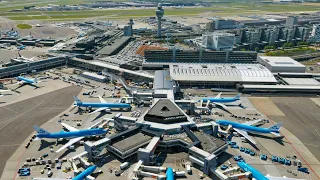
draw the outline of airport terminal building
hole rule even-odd
[[[155,81],[152,105],[137,118],[123,116],[119,113],[111,119],[114,123],[114,128],[119,129],[123,129],[127,126],[132,126],[116,134],[93,143],[87,141],[84,146],[85,150],[90,161],[99,160],[100,154],[105,148],[119,159],[125,161],[133,156],[137,156],[138,160],[144,165],[154,165],[161,160],[155,155],[161,152],[173,153],[184,152],[188,154],[188,160],[202,168],[205,174],[213,173],[216,168],[218,156],[228,148],[226,142],[218,138],[218,125],[213,121],[201,124],[196,124],[191,117],[184,112],[171,96],[159,97],[159,91],[166,91],[170,94],[173,94],[174,84],[171,79],[162,77],[169,75],[164,71],[157,71]]]
[[[265,67],[259,64],[208,64],[186,63],[180,64],[170,64],[169,68],[171,77],[178,83],[180,87],[188,87],[211,88],[215,87],[218,88],[235,88],[237,84],[276,84],[277,81],[271,72]]]

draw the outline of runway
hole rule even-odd
[[[275,98],[270,98],[275,104],[286,116],[268,116],[273,120],[279,122],[283,122],[285,128],[295,135],[311,152],[319,161],[320,159],[320,150],[319,152],[320,146],[320,107],[313,102],[310,98],[304,98],[300,97],[290,98],[279,97]]]
[[[0,174],[2,174],[6,162],[16,150],[34,130],[33,131],[33,126],[36,125],[40,126],[45,123],[49,120],[61,113],[69,107],[72,103],[74,101],[72,97],[74,95],[78,95],[81,90],[81,88],[77,86],[72,86],[61,89],[28,99],[15,103],[2,107],[0,107],[0,115],[1,113],[0,122]]]

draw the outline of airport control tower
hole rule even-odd
[[[156,11],[156,14],[158,22],[157,37],[161,37],[161,20],[164,14],[164,10],[162,9],[162,5],[163,4],[159,3]]]
[[[130,19],[128,23],[130,30],[130,36],[134,35],[133,34],[133,23],[134,25],[133,19]]]

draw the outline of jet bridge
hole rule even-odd
[[[217,161],[217,157],[215,154],[211,154],[195,146],[193,146],[189,148],[189,160],[193,163],[197,164],[202,167],[203,167],[203,172],[206,174],[210,174],[210,168],[215,167],[216,167]]]
[[[87,156],[90,161],[93,161],[100,158],[100,156],[99,156],[102,151],[111,141],[107,136],[106,138],[104,138],[92,143],[92,142],[89,141],[85,142],[84,147],[85,151],[89,154]]]
[[[148,144],[146,148],[139,148],[138,153],[138,159],[143,160],[144,164],[147,165],[148,165],[153,161],[152,158],[151,158],[154,153],[154,152],[156,148],[159,143],[160,139],[160,137],[153,137],[149,144]]]

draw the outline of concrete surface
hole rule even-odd
[[[69,107],[72,102],[73,102],[72,95],[78,94],[82,88],[75,86],[71,86],[45,94],[29,99],[28,99],[15,103],[2,107],[0,107],[0,115],[1,113],[0,122],[0,159],[0,175],[2,172],[6,161],[28,136],[34,131],[33,128],[34,124],[39,126],[46,122]],[[0,179],[7,178],[6,176]]]
[[[270,98],[267,98],[268,103],[271,100],[274,107],[268,107],[274,109],[278,109],[283,113],[277,114],[271,114],[267,116],[267,117],[276,122],[283,122],[283,128],[281,129],[281,133],[284,137],[282,139],[278,139],[278,144],[271,141],[262,140],[264,139],[258,140],[269,150],[268,154],[269,153],[273,155],[291,156],[296,155],[302,162],[304,167],[308,167],[309,171],[313,171],[313,179],[319,178],[320,166],[319,160],[320,156],[319,150],[320,146],[320,136],[318,132],[320,131],[320,109],[318,105],[313,102],[310,98],[300,97],[274,97]],[[256,108],[263,113],[267,108],[261,103],[256,103],[255,97],[249,100],[255,99],[254,101],[252,101]],[[265,101],[265,98],[262,99]]]

